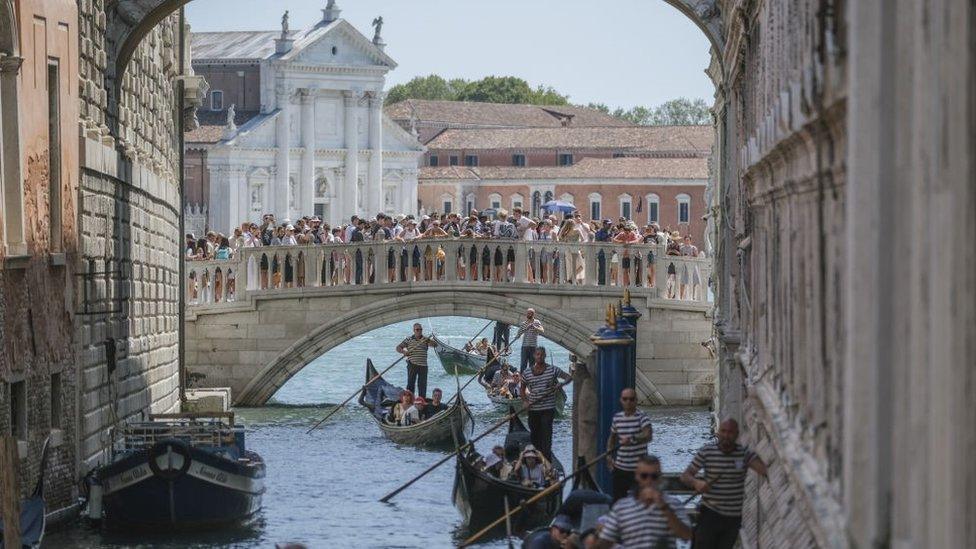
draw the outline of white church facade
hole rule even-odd
[[[198,113],[202,125],[186,135],[187,163],[186,184],[187,204],[204,214],[207,229],[227,233],[247,221],[259,222],[265,213],[273,213],[279,222],[313,214],[331,223],[347,222],[352,215],[371,216],[381,211],[389,213],[416,213],[418,206],[417,186],[419,161],[425,150],[416,137],[383,114],[385,75],[397,65],[385,52],[381,35],[382,19],[374,20],[375,35],[372,41],[339,16],[339,9],[330,1],[321,21],[307,30],[290,31],[287,12],[282,20],[282,31],[192,33],[193,69],[209,82],[208,99]]]

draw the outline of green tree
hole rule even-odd
[[[448,81],[437,75],[417,76],[405,84],[399,84],[389,89],[385,102],[390,105],[407,99],[450,100],[456,100],[459,86],[463,85],[464,80],[454,80]]]
[[[494,103],[529,103],[533,96],[533,90],[525,80],[515,77],[507,77],[489,76],[482,79],[468,83],[458,96],[458,100],[465,101],[474,101]]]
[[[678,98],[666,102],[655,108],[649,119],[648,125],[704,125],[713,123],[711,111],[703,98],[692,100],[685,98]]]

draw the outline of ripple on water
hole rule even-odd
[[[397,359],[394,348],[410,331],[410,321],[379,329],[339,346],[298,373],[277,393],[270,407],[238,409],[238,415],[248,428],[248,446],[262,455],[268,464],[263,510],[251,525],[210,532],[139,534],[109,534],[77,526],[47,536],[45,546],[83,549],[137,547],[170,548],[265,548],[282,541],[300,541],[311,547],[404,548],[454,546],[467,535],[451,499],[454,469],[449,462],[399,495],[391,504],[381,504],[378,499],[444,456],[443,452],[398,446],[388,441],[354,400],[313,433],[305,434],[310,425],[327,414],[365,381],[365,359],[370,356],[379,368]],[[650,450],[660,456],[666,470],[684,469],[692,453],[707,439],[709,417],[706,409],[683,408],[650,411],[656,434]],[[462,318],[435,318],[421,323],[458,347],[485,324],[482,320]],[[486,399],[475,382],[464,393],[476,417],[476,433],[481,433],[505,415]],[[554,450],[563,463],[571,463],[571,424],[564,418],[555,425]],[[449,396],[456,385],[431,352],[429,389],[441,386]],[[478,443],[482,451],[504,440],[504,426]],[[568,352],[547,342],[556,364],[567,367]],[[397,367],[389,377],[394,383],[403,383],[405,369]],[[506,547],[504,540],[487,541],[479,547]]]

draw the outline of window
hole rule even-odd
[[[325,204],[320,202],[314,203],[313,211],[315,216],[323,220],[326,216],[325,211]]]
[[[450,155],[449,158],[449,165],[452,166],[457,166],[459,163],[459,157],[455,155]]]
[[[511,207],[514,212],[515,207],[516,208],[522,209],[524,204],[524,197],[520,194],[516,193],[511,195],[510,196]]]
[[[439,164],[439,160],[438,156],[434,155],[429,156],[429,161],[428,165],[432,167],[437,167]]]
[[[560,153],[558,156],[558,166],[569,166],[573,165],[573,154],[569,153]]]
[[[453,196],[447,193],[445,193],[440,196],[440,200],[442,204],[442,212],[445,214],[453,212]]]
[[[18,440],[27,440],[27,414],[26,389],[24,381],[10,383],[8,386],[10,391],[10,403],[11,435]]]
[[[619,197],[620,207],[620,216],[628,220],[632,219],[632,197],[628,194],[624,194]]]
[[[478,155],[465,155],[464,160],[464,165],[466,166],[473,167],[478,166]]]
[[[552,191],[546,191],[544,195],[544,203],[548,203],[554,199],[554,195]]]
[[[659,219],[660,199],[658,195],[652,193],[647,196],[648,212],[648,223],[658,223]]]
[[[442,212],[446,214],[451,212],[453,208],[452,207],[452,202],[448,201],[446,201],[442,203]]]
[[[332,46],[331,51],[332,55],[334,56],[338,54],[338,50],[337,46]]]
[[[501,195],[497,194],[498,193],[494,193],[489,196],[489,201],[490,207],[498,211],[501,207]]]
[[[223,92],[220,90],[213,90],[211,93],[211,110],[218,111],[223,110]]]
[[[686,194],[680,194],[677,196],[678,206],[678,223],[690,223],[690,196]]]
[[[532,208],[531,215],[534,216],[539,215],[541,208],[542,201],[541,200],[541,194],[538,190],[532,193]]]
[[[525,154],[512,154],[512,165],[518,167],[524,167],[526,164]]]
[[[60,85],[59,65],[57,60],[50,60],[47,68],[48,118],[49,153],[48,157],[49,167],[49,212],[50,252],[60,252],[62,248],[62,207],[61,186],[62,182],[61,171],[61,137],[60,130],[61,122],[60,99],[59,95]]]
[[[63,411],[62,404],[62,386],[60,373],[55,373],[50,376],[50,425],[52,429],[57,429],[62,427],[62,415]]]
[[[594,220],[598,220],[602,218],[601,206],[602,198],[598,193],[593,193],[588,196],[590,207],[590,217]]]
[[[474,194],[469,194],[466,200],[466,213],[470,214],[470,212],[476,208],[476,202]]]

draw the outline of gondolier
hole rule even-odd
[[[696,454],[692,462],[681,476],[682,482],[703,494],[699,517],[694,534],[694,548],[699,549],[732,549],[736,542],[741,524],[742,507],[744,498],[744,485],[748,468],[766,477],[766,465],[751,449],[737,443],[739,432],[738,423],[733,419],[727,419],[720,424],[717,441],[703,446]],[[696,478],[697,474],[704,469],[704,479]]]
[[[523,382],[521,390],[523,402],[528,406],[528,420],[532,443],[543,455],[547,459],[552,460],[552,454],[551,450],[553,433],[552,429],[555,413],[557,397],[556,393],[557,379],[568,381],[572,379],[571,375],[551,364],[546,364],[546,349],[542,347],[535,347],[534,362],[530,368],[523,373]]]
[[[407,357],[407,390],[413,392],[417,389],[415,394],[425,398],[428,372],[428,348],[437,346],[437,342],[431,338],[424,336],[422,325],[414,322],[413,329],[413,334],[405,339],[396,347],[396,351]]]
[[[624,388],[621,393],[620,399],[622,410],[613,415],[607,448],[617,448],[616,454],[607,457],[608,465],[612,471],[613,491],[612,495],[615,502],[625,496],[634,485],[637,466],[640,458],[647,455],[647,445],[652,439],[653,433],[650,419],[644,412],[637,409],[637,394],[633,388]]]
[[[535,316],[535,312],[533,308],[526,309],[526,320],[520,324],[516,339],[521,336],[522,341],[519,372],[525,371],[527,365],[532,363],[534,352],[538,344],[538,335],[544,332],[544,328],[541,322]]]

